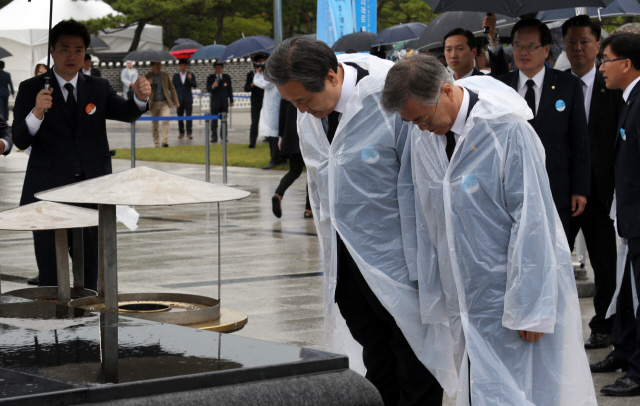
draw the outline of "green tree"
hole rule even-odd
[[[427,24],[436,17],[430,7],[426,4],[424,0],[378,0],[377,7],[377,27],[379,32],[386,28],[403,23],[416,22]]]

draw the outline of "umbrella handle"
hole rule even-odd
[[[49,90],[51,86],[50,82],[51,80],[52,79],[48,76],[45,76],[45,83],[44,88],[45,90]],[[46,113],[47,113],[49,109],[48,108],[43,111]]]

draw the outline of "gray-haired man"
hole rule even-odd
[[[536,132],[526,121],[533,116],[525,100],[509,87],[489,77],[475,76],[454,82],[446,69],[434,57],[419,55],[396,64],[388,73],[382,96],[382,104],[388,111],[399,112],[407,124],[413,124],[410,140],[412,168],[419,221],[425,221],[417,230],[426,230],[419,239],[423,254],[419,262],[437,262],[432,266],[419,268],[418,281],[432,296],[444,298],[453,338],[454,354],[460,373],[458,394],[467,394],[473,405],[491,405],[496,403],[518,405],[597,404],[582,340],[581,319],[576,288],[573,280],[571,256],[553,200],[545,167],[545,154]]]
[[[282,98],[292,102],[299,111],[298,118],[301,152],[307,167],[310,199],[324,257],[327,345],[330,350],[350,354],[352,368],[363,361],[367,369],[366,376],[379,391],[386,405],[441,405],[443,392],[438,382],[425,366],[432,370],[451,394],[455,391],[455,370],[450,352],[432,350],[440,346],[435,340],[448,336],[448,329],[443,323],[422,324],[419,305],[417,284],[410,278],[405,260],[400,213],[399,172],[403,168],[401,159],[406,133],[398,116],[384,112],[379,103],[381,87],[391,63],[374,57],[355,56],[361,63],[338,62],[334,53],[325,43],[303,37],[287,39],[273,51],[266,63],[264,78],[275,84]],[[354,339],[365,349],[361,352],[347,343]]]

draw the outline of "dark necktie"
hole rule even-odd
[[[64,86],[67,91],[68,91],[68,95],[66,101],[66,105],[70,115],[71,120],[75,125],[76,109],[76,105],[77,105],[75,97],[73,92],[74,88],[74,86],[70,83],[66,83]]]
[[[445,149],[448,159],[450,160],[455,148],[456,143],[454,134],[451,130],[445,134],[447,143]]]
[[[334,110],[334,111],[329,114],[328,117],[328,124],[327,137],[329,141],[330,145],[332,142],[339,123],[339,117],[340,113]]]
[[[532,79],[528,79],[530,80],[527,80],[526,84],[528,88],[525,95],[525,100],[532,111],[534,116],[534,118],[528,121],[531,125],[533,125],[535,118],[536,114],[535,101],[535,92],[533,88],[535,84],[535,83]]]

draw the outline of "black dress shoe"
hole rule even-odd
[[[210,143],[217,143],[217,139],[212,139],[211,138]]]
[[[256,148],[255,144],[251,144],[247,147],[250,148]]]
[[[589,338],[584,345],[585,349],[597,349],[604,348],[608,347],[611,343],[611,338],[609,334],[592,333]]]
[[[629,369],[629,365],[627,361],[618,358],[614,358],[612,355],[608,355],[603,361],[594,364],[590,364],[590,368],[591,372],[595,373],[612,372],[619,370],[625,371]]]
[[[281,208],[281,200],[277,194],[274,194],[272,198],[272,209],[273,213],[277,218],[281,218],[282,213]]]
[[[39,284],[39,275],[36,276],[32,278],[27,279],[27,284],[32,285],[38,286]]]
[[[271,162],[266,165],[267,166],[262,167],[263,170],[269,170],[273,168],[274,166]]]
[[[170,146],[166,143],[164,143],[163,142],[162,147],[168,147]]]
[[[626,377],[623,377],[616,380],[614,384],[605,386],[601,390],[601,392],[607,395],[623,397],[640,396],[640,384],[637,383]]]

